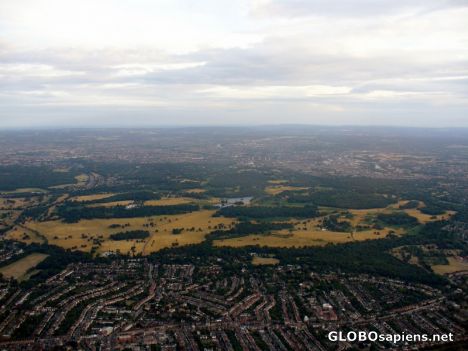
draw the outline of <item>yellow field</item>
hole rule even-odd
[[[193,199],[181,197],[174,197],[172,198],[164,198],[157,200],[150,200],[145,202],[144,204],[150,206],[162,206],[173,205],[186,204],[194,201]]]
[[[0,196],[0,209],[8,210],[10,209],[23,208],[38,203],[38,198],[37,196],[33,196],[28,199],[24,198],[1,198]],[[43,197],[46,198],[46,195]]]
[[[120,250],[123,254],[128,252],[135,246],[135,252],[146,254],[171,246],[193,244],[202,242],[207,234],[216,228],[217,224],[232,225],[237,220],[230,218],[212,217],[215,211],[203,210],[187,214],[133,218],[81,220],[77,223],[64,223],[58,220],[53,220],[42,222],[31,221],[25,224],[25,228],[17,226],[7,233],[7,238],[29,243],[45,241],[35,231],[46,237],[49,243],[67,248],[85,251],[90,251],[94,245],[93,241],[98,239],[102,244],[96,248],[98,253]],[[328,243],[341,243],[386,237],[392,231],[391,227],[380,230],[369,229],[352,233],[335,232],[320,229],[322,218],[298,219],[290,220],[294,227],[290,230],[277,231],[269,235],[249,235],[244,237],[220,240],[213,242],[217,246],[231,246],[236,247],[252,245],[284,247],[322,246]],[[386,208],[379,208],[359,210],[348,210],[354,218],[346,219],[343,215],[339,220],[347,220],[354,226],[366,224],[366,219],[382,212],[389,213],[396,210],[401,201]],[[169,197],[156,200],[145,201],[145,205],[160,206],[182,204],[196,202],[200,204],[217,203],[220,199],[212,198],[202,201],[184,197]],[[119,232],[132,230],[146,230],[150,232],[150,237],[144,240],[113,241],[109,239],[110,235]],[[304,190],[308,188],[282,185],[282,181],[275,181],[266,190],[273,194],[289,190]],[[88,201],[108,198],[115,193],[105,193],[72,197],[72,201]],[[434,220],[431,216],[423,214],[417,209],[404,210],[422,223]],[[133,201],[114,201],[100,204],[90,204],[89,206],[105,206],[128,205]],[[329,213],[336,209],[321,207],[320,212]],[[181,234],[172,234],[172,229],[184,228]],[[403,229],[392,229],[398,235],[404,234]],[[119,224],[119,228],[108,228],[113,224]],[[436,218],[452,215],[454,212],[447,213]],[[82,179],[76,179],[83,182],[85,174]],[[63,200],[69,195],[64,195]],[[0,197],[0,209],[2,203]]]
[[[98,252],[102,253],[103,252],[118,252],[124,254],[130,254],[133,252],[136,254],[141,253],[145,244],[144,242],[137,242],[136,240],[122,241],[116,241],[108,240],[103,243]],[[131,247],[135,247],[134,252]]]
[[[0,273],[5,277],[9,278],[13,277],[14,279],[21,280],[28,278],[27,275],[28,270],[36,266],[45,259],[48,255],[40,253],[33,253],[8,265],[4,267],[0,268]]]
[[[64,223],[58,220],[41,222],[34,221],[26,223],[26,227],[39,232],[45,236],[50,244],[57,245],[62,247],[84,251],[90,251],[93,245],[92,239],[101,236],[104,241],[97,252],[115,251],[119,250],[123,253],[127,253],[134,244],[137,248],[137,252],[146,254],[175,245],[184,245],[202,242],[208,233],[221,223],[227,226],[233,223],[232,219],[219,217],[215,218],[211,217],[215,211],[203,210],[186,214],[176,215],[114,219],[104,219],[82,220],[77,223]],[[148,230],[152,236],[144,240],[114,241],[109,239],[110,234],[132,230]],[[7,233],[7,238],[23,241],[24,228],[17,228]],[[184,232],[176,235],[172,234],[173,228],[184,228]],[[110,224],[130,225],[124,228],[109,228]],[[155,226],[145,226],[151,223]],[[192,227],[195,231],[189,231]]]
[[[28,244],[33,243],[44,243],[44,240],[35,233],[27,228],[19,227],[20,226],[15,226],[14,228],[7,232],[6,237],[7,239],[21,241]]]
[[[362,240],[383,238],[389,234],[390,229],[386,228],[379,231],[379,235],[375,234],[375,230],[357,232],[353,234],[340,232],[326,231],[317,229],[307,230],[296,230],[291,233],[286,230],[284,230],[268,235],[249,235],[243,237],[219,240],[214,241],[215,246],[220,246],[239,247],[256,245],[274,247],[289,247],[323,246],[330,242],[336,244]]]
[[[254,245],[276,247],[291,247],[322,246],[331,243],[337,244],[363,240],[384,238],[392,231],[397,235],[401,235],[405,232],[401,229],[385,228],[381,230],[372,229],[351,233],[323,230],[319,227],[322,217],[316,218],[289,221],[295,226],[292,230],[282,230],[274,232],[269,235],[256,235],[254,234],[242,237],[228,239],[214,240],[214,246],[223,246],[238,247]],[[351,221],[353,225],[360,223],[368,213],[369,210],[353,210],[354,217]]]
[[[407,214],[416,218],[417,218],[420,223],[424,224],[431,221],[435,221],[440,220],[447,219],[455,213],[454,211],[447,211],[443,214],[441,215],[437,215],[432,218],[434,216],[430,215],[422,213],[419,209],[407,209],[405,210],[404,210]]]
[[[362,223],[365,219],[366,216],[370,216],[375,215],[379,213],[390,213],[398,208],[398,204],[394,204],[396,205],[391,205],[386,208],[378,208],[359,210],[355,210],[351,209],[347,210],[355,216],[349,220],[354,227],[359,223]],[[409,215],[417,218],[420,223],[424,224],[431,221],[446,219],[455,214],[455,211],[446,211],[444,214],[432,217],[433,216],[425,214],[419,211],[421,210],[417,209],[410,209],[400,210],[405,212]]]
[[[17,193],[21,193],[40,192],[45,193],[48,191],[40,188],[19,188],[12,191],[5,191],[0,193],[10,194]]]
[[[420,223],[424,224],[431,221],[435,221],[447,219],[455,214],[455,211],[447,211],[443,214],[434,216],[422,213],[420,209],[425,206],[424,202],[419,201],[419,205],[415,208],[411,209],[404,209],[403,211],[409,215],[417,218]],[[398,209],[399,206],[404,205],[410,201],[407,200],[400,200],[397,204],[388,206],[388,210]]]
[[[280,185],[276,185],[274,186],[269,186],[265,188],[265,192],[271,195],[276,195],[285,191],[289,191],[306,190],[309,188],[305,187],[288,186]]]
[[[79,175],[78,175],[74,177],[78,184],[83,184],[87,182],[89,178],[90,177],[86,174],[81,174]]]
[[[156,200],[149,200],[144,202],[144,205],[151,206],[162,206],[184,204],[189,203],[194,201],[193,199],[182,197],[167,197]],[[70,199],[70,200],[78,202],[82,202],[98,200],[105,199],[116,194],[110,193],[105,194],[100,194],[77,196]],[[89,204],[88,207],[111,207],[120,205],[125,206],[135,202],[130,200],[123,200],[121,201],[117,201],[105,202],[101,203]]]
[[[97,200],[103,199],[111,196],[116,195],[113,193],[107,193],[103,194],[97,194],[78,196],[73,197],[69,200],[75,201],[82,202]]]
[[[167,216],[168,219],[159,224],[158,225],[159,232],[153,234],[147,241],[148,242],[143,253],[146,254],[168,247],[175,245],[185,245],[199,243],[203,241],[206,235],[218,225],[221,224],[228,226],[235,223],[232,219],[220,217],[212,217],[215,211],[207,210],[203,210],[182,215]],[[184,228],[189,229],[193,227],[195,231],[184,230],[181,234],[176,235],[172,234],[172,229],[177,228]]]
[[[456,257],[446,257],[450,264],[446,265],[435,265],[431,266],[431,267],[435,273],[440,274],[445,274],[457,272],[462,271],[468,271],[468,262],[462,259],[462,258],[458,256]]]
[[[278,259],[271,257],[265,257],[253,256],[252,260],[252,264],[255,265],[275,265],[279,264],[280,261]]]
[[[185,192],[188,193],[192,193],[197,194],[206,192],[206,190],[202,188],[192,188],[194,189],[190,189]]]

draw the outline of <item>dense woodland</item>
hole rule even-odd
[[[72,184],[76,182],[74,177],[81,173],[77,170],[68,172],[63,172],[55,171],[54,167],[42,166],[0,166],[0,191],[9,191],[24,188],[45,188],[65,184]]]
[[[246,207],[240,206],[233,206],[225,207],[217,211],[214,216],[234,217],[255,219],[276,218],[307,218],[316,217],[319,213],[316,206],[308,205],[302,207],[291,207],[281,206],[277,207],[257,206]]]
[[[150,200],[156,200],[161,198],[161,195],[157,193],[151,191],[147,191],[141,190],[142,191],[129,192],[121,193],[113,195],[100,199],[86,201],[80,202],[83,204],[96,204],[109,202],[120,201],[127,201],[142,202]]]
[[[347,190],[343,191],[339,190],[324,190],[307,193],[307,195],[292,193],[287,195],[287,201],[291,203],[312,203],[321,206],[340,208],[360,209],[375,208],[380,208],[385,207],[395,202],[394,198],[372,193],[351,191]]]
[[[212,231],[208,237],[208,240],[213,240],[218,239],[239,237],[251,234],[265,234],[270,233],[275,230],[290,229],[294,227],[291,223],[279,222],[267,222],[253,223],[249,221],[243,221],[236,224],[235,227],[228,230],[218,230]]]
[[[148,231],[140,230],[134,230],[132,231],[128,231],[115,233],[110,235],[110,239],[119,241],[120,240],[140,239],[144,239],[149,237],[149,233]]]
[[[89,207],[68,203],[57,208],[57,214],[66,222],[76,222],[82,219],[105,218],[127,218],[142,217],[160,215],[167,215],[188,213],[199,210],[199,206],[192,204],[169,205],[165,206],[153,206],[135,205],[135,207],[128,207],[119,205],[112,207]]]

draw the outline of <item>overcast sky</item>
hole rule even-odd
[[[430,126],[468,126],[468,0],[124,0],[0,0],[0,127],[49,126],[100,126],[276,124],[283,123]]]

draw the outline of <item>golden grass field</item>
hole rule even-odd
[[[0,209],[8,210],[11,209],[18,209],[32,205],[38,203],[38,199],[37,195],[29,198],[4,198],[0,197]],[[49,197],[46,195],[44,195],[44,199],[45,198]]]
[[[288,186],[282,185],[275,185],[273,186],[269,186],[265,188],[265,192],[271,195],[276,195],[285,191],[291,191],[306,190],[309,188],[305,187]]]
[[[424,224],[428,222],[433,221],[447,219],[455,213],[454,211],[447,211],[443,214],[434,216],[436,218],[432,218],[433,216],[420,212],[419,209],[408,209],[404,210],[407,214],[416,218],[417,218],[420,223]]]
[[[237,221],[236,219],[219,217],[212,217],[215,211],[211,210],[203,210],[180,215],[159,216],[135,218],[82,220],[77,223],[65,223],[58,220],[51,220],[43,222],[33,221],[27,222],[24,228],[16,226],[7,233],[7,238],[29,243],[45,241],[35,231],[46,237],[49,243],[66,248],[89,251],[93,248],[93,239],[99,239],[102,243],[97,249],[98,253],[119,250],[123,253],[129,253],[134,246],[135,253],[148,254],[167,247],[200,243],[218,224],[231,225]],[[322,246],[332,242],[336,244],[371,239],[377,239],[385,237],[392,231],[398,235],[403,235],[405,230],[386,227],[378,231],[371,229],[347,233],[324,230],[320,229],[320,221],[324,218],[312,218],[303,220],[289,220],[295,227],[291,230],[281,230],[268,235],[250,235],[242,237],[214,241],[214,246],[228,246],[237,247],[255,245],[277,247],[289,247]],[[354,226],[366,224],[367,220],[379,213],[389,213],[398,209],[405,201],[401,201],[386,208],[379,208],[359,210],[346,210],[354,216],[347,220]],[[214,204],[220,201],[216,197],[201,201],[185,197],[168,197],[157,200],[146,201],[145,205],[161,206],[181,204],[193,202]],[[150,237],[143,240],[115,241],[108,239],[110,235],[119,232],[132,230],[146,230],[150,232]],[[72,201],[88,201],[108,198],[115,193],[106,193],[72,197]],[[435,219],[430,216],[423,214],[417,209],[410,209],[404,211],[418,219],[421,224]],[[278,192],[289,190],[301,190],[306,188],[286,186],[281,185],[284,181],[276,181],[274,186],[268,187],[272,192]],[[90,206],[104,206],[127,205],[133,201],[116,201],[105,203],[87,205]],[[326,214],[337,210],[336,209],[323,207],[319,209]],[[174,235],[171,231],[176,228],[185,228],[182,233]],[[129,225],[122,228],[109,228],[110,224]],[[435,218],[438,219],[452,215],[453,211]],[[149,223],[154,223],[152,228]]]
[[[38,192],[45,193],[48,191],[41,188],[19,188],[12,191],[2,191],[1,193],[7,194],[22,193],[27,193]]]
[[[227,226],[231,225],[235,223],[234,219],[219,217],[212,217],[215,211],[209,210],[204,210],[181,215],[167,216],[168,220],[163,221],[159,226],[159,232],[153,233],[147,241],[148,242],[142,254],[147,254],[164,248],[173,246],[175,244],[180,245],[184,245],[200,243],[204,240],[205,236],[214,229],[214,227],[220,224]],[[197,230],[192,232],[185,230],[180,234],[175,235],[171,233],[173,228],[185,228],[189,229],[193,227]]]
[[[87,182],[89,178],[90,177],[86,174],[81,174],[79,175],[78,175],[74,177],[78,184],[83,184]]]
[[[386,227],[381,230],[370,229],[351,233],[322,230],[319,226],[321,217],[309,219],[295,220],[289,221],[294,224],[294,229],[276,231],[269,235],[251,235],[235,238],[217,240],[213,241],[215,246],[223,246],[238,247],[254,245],[276,247],[293,247],[316,246],[323,246],[329,243],[339,244],[354,241],[363,241],[363,240],[384,238],[392,232],[397,235],[403,235],[405,230]],[[354,226],[364,223],[367,216],[373,216],[380,212],[388,212],[392,210],[386,207],[381,209],[355,210],[348,210],[353,214],[353,218],[348,221]]]
[[[14,228],[7,232],[6,238],[9,239],[14,240],[21,241],[28,244],[33,243],[44,243],[44,239],[40,237],[33,231],[27,228],[23,227],[15,226]],[[25,238],[25,235],[27,235],[27,238]]]
[[[188,245],[202,242],[207,234],[219,224],[229,225],[233,223],[232,219],[220,217],[215,218],[211,217],[215,211],[209,210],[203,210],[185,214],[134,218],[82,220],[77,223],[64,223],[58,220],[41,222],[33,221],[27,222],[25,226],[44,235],[50,244],[57,245],[62,247],[84,251],[90,251],[93,245],[92,238],[102,237],[103,242],[97,251],[102,252],[119,250],[123,253],[128,253],[133,245],[137,247],[136,253],[148,254],[166,247],[170,247],[174,245]],[[148,230],[151,234],[149,238],[143,240],[116,241],[110,240],[109,236],[114,233],[132,230]],[[23,241],[25,229],[17,227],[7,233],[7,238]],[[178,228],[190,229],[194,227],[195,231],[184,230],[181,234],[173,235],[171,229]],[[122,225],[131,224],[124,228],[108,228],[112,224]],[[150,222],[154,222],[154,227],[146,227]],[[35,238],[31,237],[30,243]]]
[[[409,215],[417,218],[420,223],[423,224],[427,223],[431,221],[435,221],[447,219],[452,216],[457,212],[453,211],[447,211],[443,214],[434,216],[423,213],[419,210],[425,206],[424,202],[420,201],[418,207],[413,209],[404,209],[403,211]],[[397,204],[388,206],[389,209],[398,209],[398,206],[403,205],[409,202],[408,200],[400,200]]]
[[[355,226],[359,223],[362,223],[365,219],[366,216],[370,216],[375,215],[379,213],[390,213],[396,210],[405,212],[409,215],[417,218],[420,223],[424,224],[431,221],[446,219],[455,214],[455,211],[446,211],[444,214],[432,217],[433,216],[422,213],[418,208],[412,209],[399,210],[398,206],[403,203],[405,203],[408,201],[400,201],[399,203],[389,206],[385,208],[376,208],[370,209],[356,210],[352,209],[348,210],[354,216],[350,221],[353,226]]]
[[[468,271],[468,262],[462,258],[458,256],[454,257],[446,257],[450,264],[446,265],[435,265],[431,266],[431,267],[435,273],[443,275],[444,274],[452,273],[462,271]]]
[[[295,230],[291,233],[286,230],[279,231],[268,235],[249,235],[243,237],[219,240],[214,240],[214,245],[219,247],[223,246],[236,247],[251,246],[256,245],[274,247],[285,247],[290,248],[294,247],[317,246],[323,246],[329,243],[339,244],[354,241],[360,241],[370,239],[377,239],[382,238],[388,235],[391,229],[387,228],[379,231],[379,235],[375,234],[375,230],[356,232],[352,235],[350,233],[336,232],[317,229],[305,230]],[[397,231],[398,234],[402,233]]]
[[[157,200],[153,200],[145,201],[144,205],[151,206],[162,206],[173,205],[186,204],[194,201],[193,199],[181,197],[167,197],[169,198],[164,198]]]
[[[144,205],[151,206],[162,206],[184,204],[193,202],[193,199],[181,197],[166,197],[161,199],[144,201]],[[78,202],[82,202],[105,199],[116,194],[111,193],[106,194],[101,194],[78,196],[74,197],[69,200]],[[120,201],[114,201],[98,203],[90,204],[86,206],[91,207],[111,207],[119,205],[124,206],[131,204],[135,201],[129,200],[122,200]]]
[[[276,258],[272,257],[265,257],[253,256],[252,260],[252,264],[255,265],[275,265],[279,264],[280,261]]]
[[[194,189],[190,189],[186,190],[186,193],[189,193],[198,194],[206,192],[206,190],[202,188],[192,188]]]
[[[11,277],[18,280],[24,280],[28,278],[27,274],[30,269],[35,267],[47,257],[48,255],[40,253],[33,253],[12,263],[4,267],[0,268],[0,272],[4,277],[11,278]]]
[[[88,195],[76,196],[69,199],[73,201],[83,202],[97,200],[103,199],[115,195],[114,193],[105,193],[101,194],[96,194]]]

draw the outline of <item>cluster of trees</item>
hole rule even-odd
[[[423,207],[419,210],[423,213],[426,214],[433,216],[436,215],[440,215],[445,213],[445,210],[440,207],[436,205],[431,204]]]
[[[71,203],[67,203],[57,208],[57,214],[67,223],[77,222],[82,219],[107,218],[123,218],[146,217],[158,215],[170,215],[187,213],[199,210],[199,206],[195,204],[184,204],[161,206],[140,206],[129,208],[124,207],[126,206],[102,207],[87,207]]]
[[[43,319],[44,317],[44,313],[39,313],[41,314],[29,314],[26,318],[23,323],[21,323],[19,327],[14,330],[12,337],[14,340],[25,339],[33,335],[34,331]]]
[[[40,205],[36,206],[33,206],[25,209],[21,214],[18,219],[18,221],[21,221],[27,218],[38,219],[39,219],[45,215],[46,215],[49,209],[49,205]]]
[[[280,206],[276,207],[258,206],[242,207],[244,206],[235,206],[225,207],[217,211],[213,216],[235,217],[256,219],[277,218],[309,218],[318,216],[319,212],[316,206],[311,205],[307,205],[303,207],[298,207]]]
[[[293,229],[293,224],[284,222],[267,222],[253,223],[249,221],[243,221],[238,223],[237,223],[235,227],[228,230],[216,230],[211,232],[207,238],[207,239],[212,240],[244,236],[252,234],[262,234],[271,233],[272,231],[286,229]]]
[[[339,219],[339,215],[337,214],[333,214],[324,218],[323,223],[323,227],[331,231],[342,232],[351,232],[353,229],[352,225],[347,221],[340,221]]]
[[[144,201],[160,199],[161,198],[160,194],[150,191],[136,191],[132,192],[127,192],[114,195],[105,198],[99,199],[84,202],[82,202],[86,204],[99,203],[104,203],[118,201],[124,201],[128,200],[138,202],[144,202]]]
[[[211,177],[210,177],[208,182],[209,194],[216,197],[232,197],[255,196],[260,196],[264,195],[264,190],[268,183],[271,177],[267,172],[259,170],[245,170],[225,169],[218,172]]]
[[[114,177],[118,176],[118,178],[126,183],[130,183],[134,186],[144,186],[147,188],[155,188],[162,191],[168,190],[173,191],[193,188],[201,186],[201,182],[206,180],[207,170],[204,166],[198,165],[191,163],[165,163],[139,164],[124,162],[106,162],[108,163],[90,161],[85,165],[89,170],[105,176]],[[120,188],[125,192],[125,187]],[[192,181],[181,181],[188,179]]]
[[[395,212],[393,213],[379,213],[376,217],[377,220],[382,223],[386,225],[393,226],[408,226],[417,225],[418,223],[418,219],[409,215],[405,212]]]
[[[6,166],[0,166],[0,190],[14,190],[20,188],[46,188],[52,186],[64,184],[70,184],[75,183],[74,177],[78,174],[72,171],[68,172],[54,172],[53,168],[48,166],[31,166],[10,165]]]
[[[321,206],[341,208],[363,209],[370,208],[380,208],[385,207],[395,202],[396,200],[379,194],[369,193],[362,193],[351,190],[344,191],[332,189],[334,190],[324,190],[312,192],[306,195],[294,193],[288,194],[287,201],[291,203],[312,203]]]
[[[120,232],[113,234],[110,235],[110,239],[118,241],[125,240],[139,239],[143,239],[148,238],[150,234],[148,231],[142,230],[133,230],[131,231]]]

